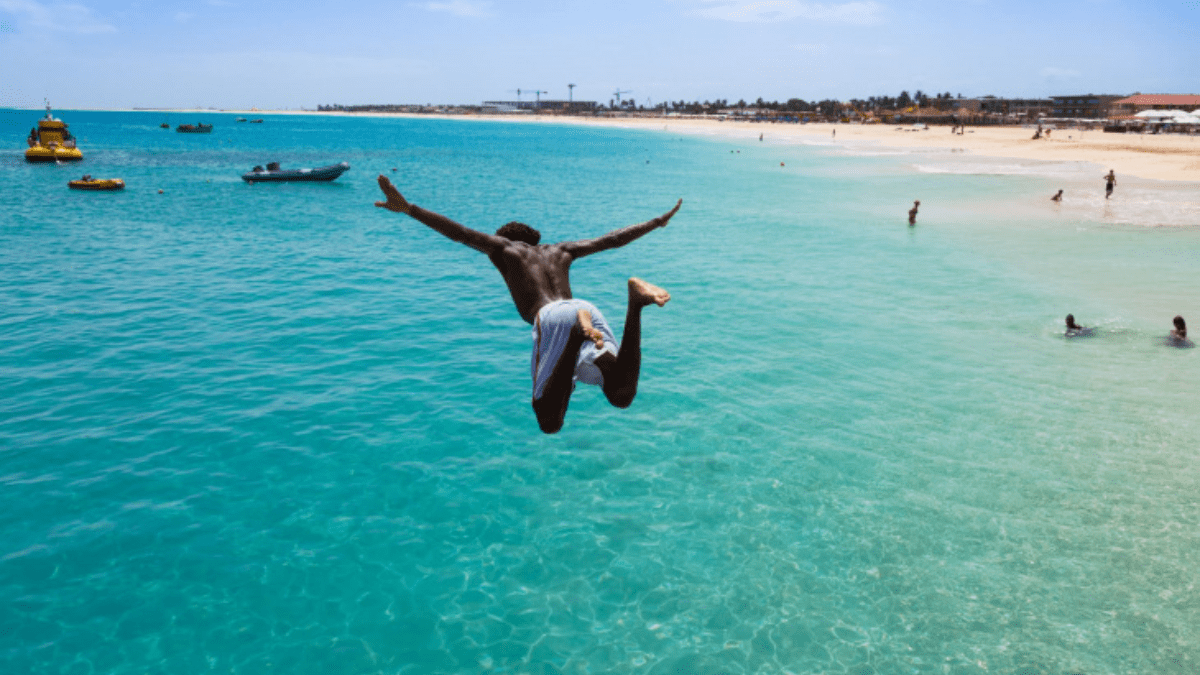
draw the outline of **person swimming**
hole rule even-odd
[[[1075,320],[1073,314],[1068,314],[1065,319],[1066,325],[1066,330],[1064,335],[1067,337],[1082,337],[1091,336],[1095,333],[1093,328],[1078,325]]]
[[[1167,341],[1169,345],[1182,348],[1187,348],[1194,347],[1194,343],[1187,338],[1187,329],[1186,324],[1182,316],[1178,315],[1173,318],[1174,329],[1168,335]]]
[[[1061,188],[1055,195],[1051,197],[1051,200],[1057,202],[1062,202],[1063,192]]]
[[[908,221],[910,225],[915,225],[920,203],[919,199],[918,201],[915,201],[913,207],[909,210],[908,215]]]

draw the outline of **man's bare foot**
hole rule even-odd
[[[591,314],[586,310],[581,309],[577,311],[577,319],[581,329],[585,337],[593,342],[597,349],[602,349],[604,346],[604,336],[598,329],[594,328],[591,319]]]
[[[646,306],[652,303],[661,307],[667,303],[670,299],[670,294],[664,289],[632,276],[628,281],[629,297],[631,303],[637,303],[642,306]]]

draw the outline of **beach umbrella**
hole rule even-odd
[[[1145,110],[1134,115],[1134,117],[1142,119],[1161,119],[1170,118],[1174,116],[1167,111],[1157,110]]]
[[[1171,109],[1169,110],[1161,111],[1165,115],[1170,117],[1168,118],[1177,119],[1191,116],[1187,111],[1180,109]]]

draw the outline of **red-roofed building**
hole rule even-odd
[[[1137,94],[1115,101],[1111,105],[1113,115],[1133,115],[1146,110],[1175,109],[1183,109],[1189,112],[1200,107],[1200,95],[1160,94]]]

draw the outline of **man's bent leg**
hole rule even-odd
[[[577,323],[571,333],[566,346],[545,385],[541,398],[533,400],[532,404],[538,420],[539,426],[544,433],[551,434],[558,432],[562,428],[570,399],[574,386],[574,372],[579,351],[583,344],[585,336]]]
[[[603,392],[610,403],[616,407],[627,408],[636,396],[640,373],[641,353],[640,347],[641,329],[641,310],[651,303],[663,306],[670,298],[669,292],[635,277],[628,281],[629,299],[622,340],[617,356],[605,354],[596,359],[595,363],[602,373],[604,380]]]

